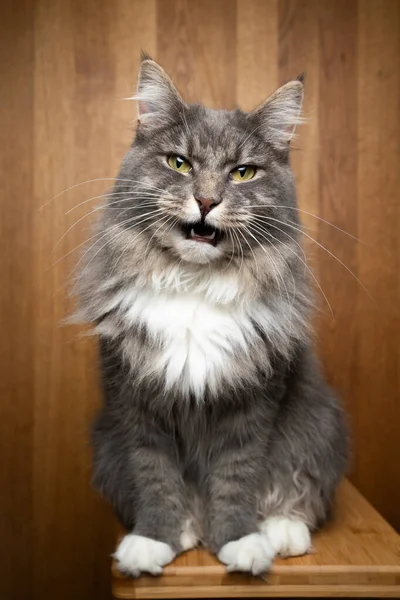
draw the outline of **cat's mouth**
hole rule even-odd
[[[206,243],[216,246],[219,242],[222,236],[222,232],[218,229],[209,225],[207,225],[202,221],[198,221],[200,222],[184,225],[182,229],[187,239],[197,242]]]

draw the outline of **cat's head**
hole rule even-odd
[[[126,249],[137,246],[141,252],[163,252],[189,263],[223,265],[234,260],[252,259],[255,252],[279,245],[290,245],[297,236],[297,216],[294,184],[289,162],[289,145],[299,120],[303,95],[302,78],[292,81],[280,88],[262,104],[249,113],[238,110],[212,110],[199,105],[186,104],[165,71],[155,61],[144,55],[141,64],[136,98],[138,107],[138,125],[135,140],[124,160],[115,189],[115,195],[110,198],[114,210],[107,211],[108,224],[115,228],[112,242]]]

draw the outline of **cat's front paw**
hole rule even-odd
[[[250,572],[254,575],[259,575],[266,572],[274,558],[275,552],[266,537],[258,533],[253,533],[234,541],[229,542],[223,546],[218,554],[218,559],[227,566],[227,571],[241,571]]]
[[[271,516],[265,520],[261,526],[261,530],[266,536],[273,547],[276,553],[284,557],[304,555],[312,549],[310,532],[306,524],[300,520],[277,516]]]
[[[163,567],[174,559],[175,554],[171,547],[166,543],[149,538],[133,534],[128,534],[123,538],[114,554],[117,563],[118,569],[122,572],[135,577],[139,577],[142,572],[158,575],[162,573]]]

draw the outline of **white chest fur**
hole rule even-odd
[[[261,302],[245,300],[238,281],[231,277],[219,277],[199,282],[189,281],[160,286],[158,281],[151,285],[136,284],[125,290],[118,303],[127,325],[141,326],[145,328],[154,349],[154,361],[151,367],[152,372],[163,378],[166,390],[178,386],[183,393],[192,393],[200,399],[207,387],[215,393],[223,382],[230,379],[229,373],[234,374],[239,356],[250,356],[254,345],[260,340],[256,328],[261,327],[267,335],[283,338],[286,318]]]

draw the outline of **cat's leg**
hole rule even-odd
[[[291,453],[295,445],[293,436],[290,444],[286,445],[282,442],[276,450],[272,449],[270,457],[270,475],[268,479],[267,491],[261,503],[260,512],[266,516],[260,526],[260,530],[267,538],[274,549],[275,553],[283,557],[299,556],[312,551],[311,533],[325,522],[330,513],[334,493],[341,474],[340,470],[325,468],[329,463],[328,455],[332,454],[332,459],[335,451],[327,444],[325,448],[323,443],[317,444],[310,439],[309,444],[305,443],[300,451],[300,437],[297,442],[299,452]]]
[[[265,534],[274,549],[275,553],[283,557],[300,556],[311,551],[312,547],[311,538],[311,532],[327,518],[330,504],[329,496],[323,493],[321,479],[312,478],[309,472],[302,470],[309,460],[313,461],[312,450],[308,449],[308,455],[290,456],[290,445],[286,447],[282,442],[278,450],[272,449],[270,457],[270,474],[268,478],[267,491],[262,500],[260,508],[260,513],[266,516],[260,526],[261,533]]]
[[[273,547],[266,536],[260,532],[257,517],[257,492],[261,479],[262,466],[265,462],[263,447],[256,441],[248,441],[248,443],[238,443],[234,449],[230,448],[220,452],[216,461],[211,465],[208,480],[207,527],[207,545],[227,567],[227,571],[244,571],[259,575],[267,571],[275,554]]]
[[[117,548],[114,555],[120,570],[132,576],[139,576],[143,571],[155,575],[162,573],[162,568],[187,547],[188,537],[183,535],[187,519],[187,511],[184,482],[172,455],[164,445],[158,443],[157,433],[146,431],[149,426],[144,423],[140,423],[141,431],[137,436],[131,429],[125,433],[121,427],[113,426],[110,417],[98,420],[94,434],[94,483],[111,503],[123,525],[130,533],[124,536]]]
[[[342,411],[330,389],[320,378],[318,371],[314,371],[312,377],[304,378],[290,388],[290,397],[285,398],[286,410],[279,415],[271,441],[268,459],[268,474],[266,490],[260,510],[266,517],[260,528],[274,548],[275,552],[282,556],[297,556],[309,552],[312,547],[310,532],[321,526],[330,515],[335,491],[347,465],[347,433]]]
[[[315,529],[317,524],[322,522],[327,514],[328,503],[321,497],[318,481],[313,482],[305,473],[300,473],[293,462],[288,462],[285,467],[275,462],[274,450],[271,454],[272,471],[268,481],[268,490],[261,502],[260,512],[266,516],[260,526],[261,533],[265,534],[274,549],[275,553],[283,557],[300,556],[310,552],[312,548],[311,537],[311,531]],[[280,454],[285,455],[285,450],[282,446]]]

